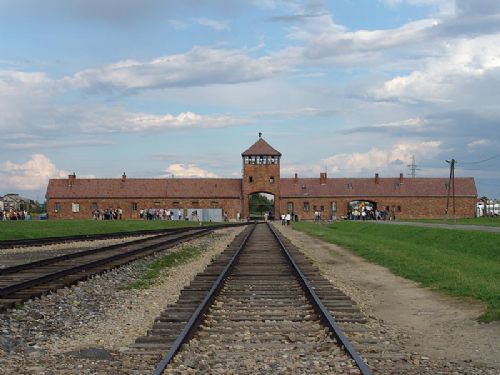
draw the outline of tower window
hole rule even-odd
[[[253,183],[253,176],[249,176],[249,182],[252,183]]]
[[[275,181],[275,180],[274,176],[270,176],[269,181],[272,185]]]

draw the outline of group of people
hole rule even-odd
[[[291,220],[292,216],[290,213],[284,214],[283,212],[281,215],[281,223],[283,226],[288,225],[290,225]]]
[[[114,208],[110,208],[102,210],[97,209],[93,211],[92,215],[94,220],[122,220],[123,212],[124,211],[120,208],[112,209]]]
[[[183,218],[182,210],[180,209],[176,210],[177,212],[172,211],[174,210],[165,209],[161,208],[161,209],[150,208],[148,209],[141,209],[139,212],[141,219],[146,220],[182,220]]]
[[[380,211],[376,209],[370,209],[364,206],[361,210],[355,209],[349,213],[348,218],[350,220],[364,220],[362,221],[371,220],[392,220],[393,218],[385,208]]]
[[[11,209],[8,211],[4,210],[0,212],[0,220],[2,221],[15,220],[30,220],[30,213],[25,210],[17,210]]]

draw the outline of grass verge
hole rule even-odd
[[[107,221],[85,220],[49,220],[47,221],[0,221],[0,240],[28,239],[50,237],[59,237],[76,235],[101,234],[130,231],[149,230],[193,226],[198,226],[198,222],[180,221],[167,221],[159,220],[155,221],[135,220],[117,220]]]
[[[293,228],[352,250],[368,260],[386,267],[396,274],[418,282],[424,286],[442,291],[455,296],[470,297],[483,301],[487,306],[487,310],[479,319],[483,321],[500,320],[500,233],[489,233],[404,226],[379,225],[371,223],[340,222],[333,225],[319,225],[307,222],[294,223]]]
[[[181,265],[198,256],[203,250],[201,247],[195,247],[189,246],[183,248],[177,252],[165,255],[150,262],[147,266],[145,271],[141,274],[137,280],[126,285],[123,289],[148,289],[153,285],[163,271],[175,266]]]
[[[465,218],[456,220],[456,224],[467,225],[489,226],[496,227],[500,227],[500,217],[479,217],[477,218]],[[451,218],[446,221],[443,219],[416,219],[409,221],[414,221],[427,223],[448,224],[453,224],[455,223]]]

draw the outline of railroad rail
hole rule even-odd
[[[182,291],[178,302],[164,311],[146,336],[137,339],[131,347],[131,353],[153,355],[159,352],[169,352],[156,366],[153,375],[183,373],[187,367],[199,372],[221,371],[228,367],[236,373],[267,371],[286,373],[293,372],[310,373],[315,371],[308,366],[319,363],[323,372],[371,374],[370,370],[341,331],[331,313],[340,321],[363,323],[363,317],[350,299],[332,286],[327,280],[322,279],[311,264],[301,253],[288,249],[280,237],[269,225],[256,224],[239,235],[226,250]],[[307,280],[306,274],[319,275],[313,280]]]
[[[167,249],[183,242],[208,234],[220,225],[200,228],[192,227],[176,229],[144,239],[140,239],[110,246],[86,250],[45,259],[6,268],[0,270],[0,310],[11,307],[16,304],[72,284],[96,274],[104,272],[132,261]]]

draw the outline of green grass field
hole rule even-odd
[[[455,224],[470,225],[489,226],[500,227],[500,217],[480,217],[476,218],[457,219]],[[415,221],[428,223],[449,224],[454,224],[454,222],[451,218],[446,221],[443,219],[419,219]]]
[[[309,222],[294,223],[293,228],[347,248],[368,260],[386,267],[396,274],[418,282],[424,286],[442,291],[455,296],[470,297],[483,301],[487,306],[487,311],[479,318],[484,321],[500,320],[500,233],[491,233],[403,226],[379,225],[367,223],[340,222],[333,225],[319,225]]]
[[[160,220],[156,221],[134,220],[118,220],[106,221],[84,220],[49,220],[47,221],[0,221],[0,240],[23,239],[50,237],[56,237],[76,235],[97,234],[101,234],[128,231],[149,230],[200,225],[196,222],[182,221],[166,221]]]

